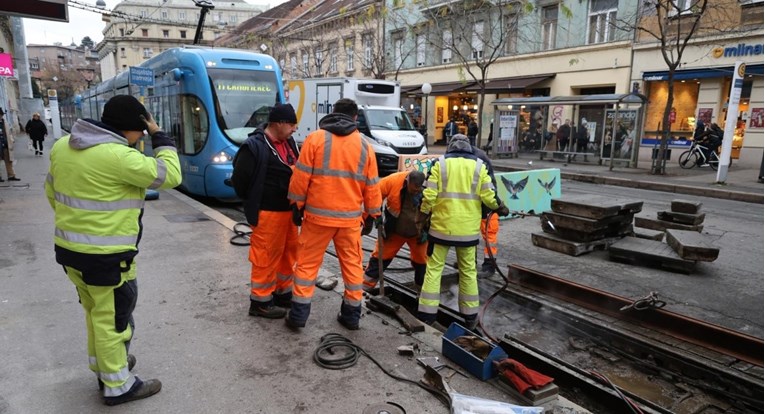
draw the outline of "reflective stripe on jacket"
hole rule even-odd
[[[357,129],[348,135],[340,136],[321,129],[307,135],[300,153],[290,184],[288,196],[299,208],[304,208],[304,215],[306,219],[320,225],[332,227],[353,227],[360,226],[363,212],[378,217],[381,213],[381,199],[378,174],[374,151],[369,143],[363,140]]]
[[[463,246],[476,245],[479,241],[482,203],[492,209],[499,208],[495,195],[495,190],[483,161],[470,154],[458,155],[448,153],[433,164],[423,194],[422,213],[432,213],[429,234],[430,241],[440,244]]]
[[[72,130],[72,135],[60,138],[52,147],[50,168],[45,184],[46,196],[55,213],[55,244],[73,252],[93,254],[110,254],[136,250],[141,230],[140,217],[144,203],[146,188],[173,188],[181,183],[180,165],[176,149],[170,145],[154,148],[156,158],[148,157],[128,145],[127,138],[100,123],[78,120]]]

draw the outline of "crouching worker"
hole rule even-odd
[[[55,213],[55,249],[57,262],[63,265],[69,278],[75,285],[85,314],[89,367],[96,375],[106,405],[115,405],[148,397],[160,391],[162,383],[155,379],[142,381],[130,372],[136,360],[128,351],[134,328],[132,314],[137,300],[136,257],[142,228],[141,220],[146,189],[172,188],[181,183],[180,163],[173,140],[161,130],[141,103],[132,96],[121,95],[112,98],[104,106],[101,122],[89,119],[76,120],[70,135],[57,140],[51,151],[49,172],[45,184],[46,195]],[[144,129],[150,133],[155,158],[147,157],[132,147],[144,134]]]
[[[475,155],[466,136],[458,134],[453,137],[447,148],[446,152],[431,168],[423,195],[421,211],[431,215],[430,228],[428,234],[428,255],[427,268],[423,286],[419,296],[418,318],[429,324],[435,323],[440,301],[441,277],[448,251],[451,247],[456,247],[459,275],[459,311],[463,314],[468,328],[473,329],[477,322],[477,315],[479,308],[479,296],[476,267],[476,247],[479,243],[482,204],[504,216],[509,214],[507,207],[498,203],[493,185],[483,161]]]
[[[231,181],[237,194],[243,201],[246,218],[251,227],[249,259],[252,265],[250,279],[250,300],[249,315],[273,319],[283,318],[291,304],[293,281],[298,239],[297,225],[293,224],[291,206],[287,194],[295,163],[299,153],[292,135],[296,131],[297,119],[293,106],[277,104],[270,110],[267,123],[256,128],[240,148],[233,161],[234,167]]]
[[[403,245],[407,244],[410,251],[410,260],[414,270],[415,289],[419,292],[424,280],[427,257],[427,234],[424,229],[427,217],[419,211],[421,203],[423,186],[425,175],[418,170],[408,172],[399,172],[388,176],[380,180],[379,186],[383,200],[387,200],[387,207],[385,211],[384,237],[382,257],[383,261],[383,271],[388,267]],[[380,272],[378,260],[380,253],[376,247],[370,258],[364,277],[364,290],[368,291],[374,288],[378,282]]]

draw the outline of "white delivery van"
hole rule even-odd
[[[333,103],[342,98],[351,98],[359,105],[358,130],[368,138],[375,151],[379,173],[382,177],[398,170],[398,155],[403,154],[427,154],[427,148],[423,137],[415,128],[407,113],[400,106],[400,86],[398,82],[382,80],[342,78],[315,78],[287,81],[287,100],[296,110],[298,122],[297,132],[292,135],[300,146],[309,133],[318,129],[319,121],[326,115],[332,112]]]

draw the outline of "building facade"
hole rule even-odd
[[[85,88],[90,84],[99,82],[101,78],[100,73],[100,66],[98,62],[98,56],[94,49],[80,48],[73,45],[65,46],[58,44],[51,45],[29,44],[27,50],[29,61],[30,76],[37,85],[38,90],[44,95],[45,90],[50,88],[57,89],[59,96],[64,99]]]
[[[115,6],[111,12],[103,14],[106,25],[103,30],[104,38],[96,47],[102,74],[104,79],[110,78],[132,66],[137,65],[166,49],[186,44],[193,44],[202,8],[195,6],[194,0],[124,0]],[[241,0],[228,0],[224,2],[216,2],[215,7],[206,16],[200,44],[207,45],[215,45],[217,39],[231,31],[238,25],[267,9],[266,6],[254,5]]]

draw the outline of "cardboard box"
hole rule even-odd
[[[460,325],[456,323],[452,323],[442,337],[442,354],[478,378],[484,381],[493,377],[497,374],[496,370],[493,365],[493,361],[500,360],[508,357],[506,354],[498,345],[493,344],[487,339],[479,336]],[[461,336],[475,336],[490,346],[491,350],[485,359],[481,359],[452,341]]]

